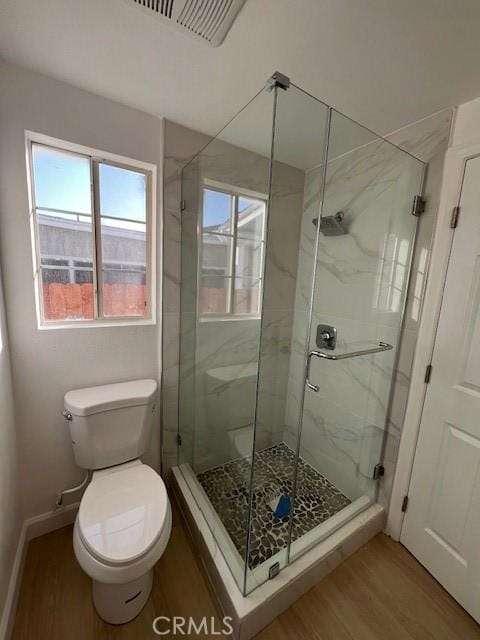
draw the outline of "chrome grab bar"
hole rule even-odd
[[[320,358],[330,360],[340,360],[387,351],[394,348],[391,344],[381,341],[377,347],[358,351],[339,354],[321,352],[316,350],[310,351],[307,357],[306,370],[306,383],[309,388],[315,392],[319,392],[319,386],[311,383],[309,379],[310,375],[311,358],[314,356]]]

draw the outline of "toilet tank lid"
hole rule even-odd
[[[157,384],[155,380],[148,379],[125,382],[73,390],[66,393],[64,399],[64,405],[66,410],[77,416],[85,416],[113,409],[132,406],[136,406],[148,404],[153,400],[157,389]]]

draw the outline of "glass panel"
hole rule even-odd
[[[265,219],[265,202],[243,197],[238,197],[237,235],[241,238],[249,238],[259,240],[263,240]]]
[[[260,280],[246,277],[241,278],[236,278],[234,288],[234,312],[237,314],[247,314],[254,315],[259,313],[260,299]]]
[[[147,199],[147,179],[146,174],[104,163],[99,163],[100,205],[102,216],[108,216],[117,219],[122,219],[146,223]]]
[[[422,163],[333,110],[323,206],[319,224],[314,226],[311,212],[304,221],[311,234],[318,233],[318,256],[315,281],[310,349],[325,348],[316,343],[317,325],[324,324],[337,327],[337,343],[333,353],[353,352],[377,346],[380,341],[392,344],[393,350],[339,361],[312,359],[310,377],[319,387],[318,393],[306,388],[305,394],[290,557],[294,559],[327,533],[330,519],[335,514],[337,525],[347,521],[377,499],[378,482],[373,479],[374,467],[381,459],[395,358],[400,334],[405,295],[417,219],[410,214],[413,196],[420,192],[423,167]],[[297,288],[309,288],[310,277],[297,279]],[[299,265],[302,260],[310,264],[310,255],[301,255]]]
[[[278,90],[270,204],[267,219],[268,228],[265,252],[265,266],[256,417],[255,462],[252,492],[250,544],[247,569],[246,593],[268,579],[269,569],[277,562],[282,569],[288,562],[288,549],[298,432],[301,410],[301,399],[307,337],[307,316],[310,294],[309,289],[295,290],[301,254],[310,260],[302,264],[302,277],[311,278],[314,237],[301,226],[307,210],[317,216],[322,174],[314,169],[322,164],[328,109],[321,103],[292,86],[286,91]],[[292,324],[296,313],[296,341],[292,341]],[[315,174],[307,185],[312,188],[306,192],[309,170]]]
[[[233,234],[233,213],[238,212],[239,228],[245,229],[244,239],[260,240],[265,204],[242,194],[258,194],[266,202],[268,192],[274,94],[262,91],[211,143],[182,170],[182,195],[185,205],[181,218],[182,245],[179,428],[182,440],[178,456],[179,466],[241,591],[244,587],[250,492],[250,487],[260,325],[258,318],[233,315],[215,319],[215,314],[225,313],[232,299],[235,313],[258,313],[258,279],[248,275],[237,278],[238,292],[232,296],[229,288],[232,280],[214,274],[215,269],[223,269],[228,261],[224,236],[219,259],[218,237],[214,246],[212,231]],[[247,263],[242,260],[242,274],[258,268],[258,241]],[[213,185],[220,185],[228,193],[218,192]],[[236,205],[230,194],[241,194]],[[247,247],[242,242],[241,251]]]
[[[93,299],[93,272],[51,268],[41,267],[42,278],[44,319],[52,321],[67,320],[86,320],[93,319],[94,312]],[[81,273],[81,278],[77,278]]]
[[[242,276],[250,276],[258,278],[262,275],[262,269],[263,243],[255,242],[238,238],[236,248],[235,274],[237,277]]]
[[[37,211],[38,243],[42,274],[44,319],[49,321],[62,320],[88,320],[94,318],[93,295],[93,238],[91,217]]]
[[[230,286],[231,278],[220,277],[213,275],[203,275],[200,280],[199,301],[199,312],[206,314],[223,314],[229,312],[230,300]]]
[[[231,269],[232,265],[231,256],[233,244],[233,238],[230,236],[204,233],[202,237],[202,273],[206,275],[231,276]]]
[[[147,309],[147,181],[146,174],[102,163],[98,164],[100,206],[100,229],[102,264],[102,276],[103,288],[102,309],[104,317],[141,317],[146,315]]]
[[[202,224],[204,231],[223,233],[231,233],[232,228],[233,206],[233,199],[231,195],[216,190],[205,189],[203,197],[203,213]]]
[[[38,144],[32,144],[32,150],[35,202],[36,207],[81,213],[91,214],[91,192],[90,187],[91,181],[90,158],[58,150]]]

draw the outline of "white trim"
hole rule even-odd
[[[45,534],[73,523],[80,503],[75,503],[56,511],[43,514],[25,520],[22,525],[10,577],[8,590],[0,623],[0,640],[9,640],[13,631],[16,612],[29,541]]]
[[[390,503],[385,532],[394,539],[399,540],[404,518],[402,503],[408,492],[425,397],[427,387],[424,380],[426,366],[431,363],[435,338],[435,332],[439,318],[453,235],[450,224],[453,207],[458,206],[465,164],[467,159],[480,154],[480,144],[451,147],[446,154],[441,189],[439,211],[435,229],[425,297],[423,302],[409,391]]]
[[[157,218],[157,203],[158,199],[157,180],[157,164],[150,163],[69,142],[25,129],[27,181],[31,238],[37,330],[56,328],[67,329],[83,327],[92,328],[110,326],[155,325],[157,321]],[[41,286],[41,266],[38,240],[36,214],[37,209],[34,200],[33,169],[31,153],[31,143],[41,144],[75,154],[81,154],[89,158],[91,165],[91,171],[101,163],[138,170],[147,176],[147,206],[146,239],[147,247],[146,282],[147,300],[146,315],[140,317],[134,316],[123,316],[116,319],[112,317],[105,318],[98,313],[102,296],[100,278],[94,277],[94,315],[94,319],[74,321],[48,321],[44,319],[43,308],[43,298],[40,294]],[[92,202],[92,219],[94,223],[92,230],[94,245],[93,271],[95,276],[99,258],[96,237],[96,231],[99,221]]]
[[[0,620],[0,640],[8,640],[11,636],[13,629],[18,600],[25,562],[27,545],[26,536],[26,527],[25,522],[21,528],[16,552],[10,576],[9,584],[6,599],[4,605],[3,614]]]

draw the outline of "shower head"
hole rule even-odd
[[[342,235],[348,233],[343,223],[344,219],[344,212],[337,212],[336,214],[329,216],[322,216],[320,219],[320,230],[324,236],[333,236]],[[318,223],[318,218],[314,218],[312,222],[316,226]]]

